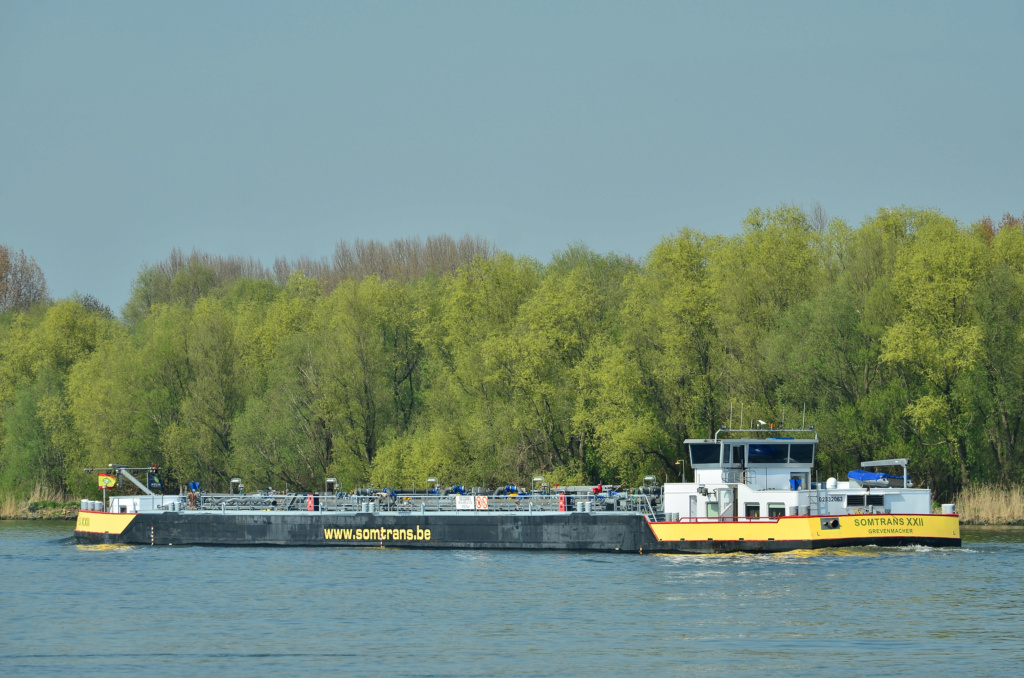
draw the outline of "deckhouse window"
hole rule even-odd
[[[786,515],[786,508],[785,504],[779,503],[769,503],[768,508],[768,516],[773,518],[776,517],[782,517]]]
[[[708,502],[706,505],[706,509],[707,517],[719,517],[719,502]]]
[[[749,518],[760,518],[760,503],[746,503],[745,506],[745,516]]]
[[[691,466],[701,464],[712,464],[716,465],[720,464],[721,446],[717,443],[690,443]]]

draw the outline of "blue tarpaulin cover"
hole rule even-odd
[[[877,472],[871,472],[863,470],[853,470],[848,473],[848,478],[854,480],[862,482],[867,481],[876,481],[890,478],[902,480],[903,476],[900,476]]]

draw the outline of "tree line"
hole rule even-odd
[[[0,492],[24,496],[37,484],[77,497],[96,493],[95,480],[80,469],[112,463],[161,466],[171,484],[197,480],[210,489],[226,489],[230,477],[241,476],[247,486],[313,490],[333,475],[345,486],[423,487],[427,477],[465,486],[525,483],[538,472],[554,483],[636,484],[647,473],[674,480],[688,471],[683,440],[760,420],[792,427],[805,417],[820,433],[819,473],[842,478],[863,460],[910,456],[912,476],[945,499],[971,483],[1021,483],[1024,364],[1024,220],[1009,215],[964,226],[932,209],[884,208],[854,227],[821,211],[785,206],[751,210],[737,236],[713,236],[687,229],[662,239],[643,261],[573,245],[544,263],[508,254],[477,238],[340,243],[332,260],[278,260],[270,271],[254,260],[174,251],[168,260],[142,268],[119,318],[90,296],[50,301],[43,290],[30,302],[0,306]]]

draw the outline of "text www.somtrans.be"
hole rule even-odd
[[[361,529],[329,528],[324,528],[324,538],[328,540],[389,541],[426,541],[431,539],[431,529],[421,529],[418,524],[415,529],[402,529],[380,528]]]

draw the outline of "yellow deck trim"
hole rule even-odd
[[[960,539],[959,517],[954,515],[916,515],[867,514],[863,515],[782,517],[775,519],[738,519],[734,521],[651,523],[650,527],[658,541],[705,541],[709,539],[717,541],[769,541],[807,541],[845,539],[864,539],[894,537]],[[839,520],[839,527],[835,529],[821,529],[822,518]]]
[[[110,513],[86,511],[80,511],[78,517],[75,531],[87,533],[107,533],[115,535],[121,534],[135,518],[137,514],[131,513]]]

